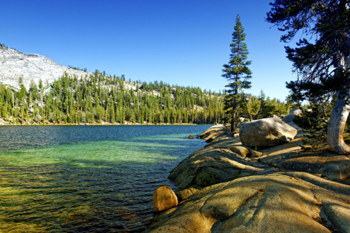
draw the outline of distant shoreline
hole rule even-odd
[[[187,123],[183,123],[171,124],[165,123],[161,124],[157,123],[143,123],[145,124],[135,123],[120,124],[114,123],[107,123],[103,122],[105,123],[86,123],[72,124],[68,123],[60,124],[55,123],[41,124],[31,124],[27,123],[23,124],[0,124],[0,127],[5,126],[175,126],[194,125],[213,125],[211,124],[201,124]]]

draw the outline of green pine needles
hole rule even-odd
[[[305,133],[302,137],[303,144],[302,149],[304,151],[313,152],[322,150],[327,149],[327,125],[329,120],[332,104],[320,104],[310,103],[311,110],[304,110],[302,116],[296,116],[292,121],[301,127]]]
[[[161,81],[152,83],[130,82],[125,81],[125,77],[107,76],[97,71],[93,74],[82,77],[70,76],[66,73],[59,79],[45,86],[40,81],[38,87],[35,81],[31,83],[28,90],[23,84],[23,80],[19,79],[20,90],[16,91],[0,84],[0,118],[10,124],[135,124],[213,124],[220,123],[223,116],[223,98],[220,94],[203,91],[199,88],[172,86]]]
[[[233,133],[235,130],[235,125],[237,112],[237,108],[244,103],[244,95],[243,90],[251,88],[251,82],[247,80],[251,78],[252,73],[248,67],[252,62],[247,60],[248,51],[247,46],[245,42],[245,35],[239,15],[237,15],[236,20],[236,24],[234,27],[234,31],[232,35],[232,43],[230,44],[231,50],[230,59],[228,64],[224,64],[223,74],[222,76],[230,82],[226,86],[226,94],[224,102],[224,108],[226,112],[230,115],[231,121],[231,132]]]

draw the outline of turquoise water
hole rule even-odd
[[[187,139],[188,134],[197,135],[206,130],[210,126],[18,126],[0,127],[0,232],[138,232],[144,230],[153,218],[152,196],[155,189],[162,185],[168,185],[174,189],[174,184],[167,179],[169,172],[184,158],[205,145],[205,141]]]

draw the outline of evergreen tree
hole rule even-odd
[[[20,77],[18,83],[19,81],[20,91],[16,93],[16,96],[21,102],[23,98],[26,97],[26,96],[28,93],[26,88],[23,83],[23,79],[24,78]],[[17,104],[16,106],[18,106]]]
[[[38,88],[36,84],[33,80],[31,80],[30,87],[29,91],[33,100],[36,100],[38,97],[39,92]]]
[[[230,44],[231,50],[230,59],[229,63],[224,65],[223,74],[222,76],[226,78],[229,82],[229,84],[225,86],[229,89],[226,90],[227,94],[225,97],[225,111],[231,115],[231,132],[233,133],[235,129],[236,114],[236,110],[242,101],[241,94],[243,89],[247,89],[251,87],[251,82],[247,80],[251,77],[251,72],[248,67],[251,63],[251,61],[247,61],[248,50],[245,41],[245,35],[239,15],[237,15],[236,20],[236,24],[234,27],[234,31],[232,35],[232,43]]]
[[[161,81],[140,86],[138,92],[123,87],[124,81],[115,77],[107,77],[96,71],[96,74],[84,77],[72,77],[66,74],[49,85],[48,82],[44,88],[42,81],[39,81],[39,88],[32,80],[29,90],[27,91],[21,78],[19,83],[21,88],[19,91],[14,91],[4,86],[0,86],[0,115],[16,123],[21,123],[58,124],[67,123],[71,124],[84,123],[102,123],[103,121],[113,123],[118,122],[122,124],[126,121],[142,123],[146,121],[150,123],[180,123],[184,122],[203,123],[215,123],[216,120],[221,121],[223,114],[222,108],[223,104],[223,99],[221,95],[216,95],[209,92],[200,90],[199,88],[172,86]],[[216,117],[215,107],[220,108]],[[150,90],[158,91],[155,96]],[[200,110],[203,117],[197,117]]]
[[[39,88],[41,92],[43,88],[43,83],[41,78],[39,81]]]
[[[294,0],[275,0],[270,11],[267,15],[267,21],[279,26],[278,29],[287,33],[281,37],[282,41],[287,42],[294,38],[297,32],[301,31],[310,36],[312,42],[304,38],[300,39],[296,48],[285,47],[287,54],[300,78],[296,81],[292,81],[286,85],[292,92],[292,98],[298,101],[307,100],[315,103],[319,102],[326,96],[331,96],[336,93],[337,102],[332,112],[327,128],[327,137],[330,148],[336,152],[342,154],[350,154],[350,147],[346,145],[343,139],[343,135],[350,108],[350,78],[349,71],[350,65],[349,61],[350,51],[350,21],[349,0],[310,0],[306,1]]]

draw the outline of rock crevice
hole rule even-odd
[[[231,149],[234,145],[243,147],[238,137],[227,137],[225,128],[213,127],[200,136],[210,142],[205,148],[190,155],[184,160],[170,173],[169,178],[175,181],[178,187],[175,192],[180,201],[179,206],[175,208],[161,212],[145,232],[291,232],[349,232],[350,226],[350,162],[347,156],[324,153],[305,154],[301,153],[301,140],[298,136],[290,142],[258,151],[260,153],[259,157],[254,157],[251,153],[243,155],[246,147],[236,151]],[[298,129],[298,134],[302,132]]]

